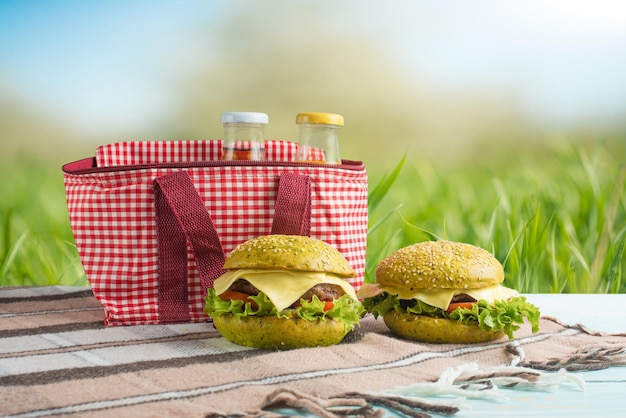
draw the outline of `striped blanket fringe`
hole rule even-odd
[[[568,358],[553,358],[542,362],[538,361],[525,361],[523,350],[520,345],[513,342],[507,346],[507,351],[512,354],[517,356],[519,360],[519,364],[534,369],[549,371],[557,371],[563,369],[570,371],[589,371],[606,369],[613,366],[626,365],[626,347],[602,346],[581,347]]]
[[[271,418],[286,417],[278,410],[287,408],[301,411],[320,418],[358,417],[369,418],[381,418],[386,416],[386,410],[374,408],[381,407],[400,415],[415,418],[431,418],[430,412],[442,415],[454,415],[460,409],[453,405],[432,403],[405,396],[400,396],[381,393],[374,394],[368,393],[351,392],[327,398],[313,396],[291,389],[281,388],[273,392],[266,397],[260,410],[246,414],[236,414],[228,415],[229,418]],[[205,418],[213,418],[224,417],[223,415],[210,414]]]
[[[579,348],[570,358],[551,359],[541,362],[536,361],[526,362],[523,347],[514,341],[507,345],[507,350],[513,357],[509,365],[480,370],[478,363],[468,363],[455,368],[447,368],[435,382],[422,382],[377,393],[364,393],[350,392],[327,398],[314,396],[286,388],[280,388],[269,394],[263,401],[259,410],[250,413],[229,415],[229,417],[264,418],[284,417],[280,409],[294,409],[322,418],[356,417],[373,418],[385,417],[388,412],[397,415],[418,418],[426,418],[431,417],[430,413],[452,416],[463,408],[465,399],[483,399],[505,403],[509,398],[499,389],[507,389],[553,391],[562,387],[574,390],[584,390],[585,384],[584,379],[570,372],[597,370],[619,365],[626,365],[626,348],[604,347],[600,346]],[[448,398],[442,402],[426,401],[425,397]],[[210,414],[206,418],[216,418],[221,416]]]

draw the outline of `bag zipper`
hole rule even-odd
[[[124,171],[131,171],[148,169],[171,168],[194,168],[209,167],[232,166],[265,166],[272,167],[276,166],[297,167],[323,167],[329,169],[336,169],[356,171],[363,171],[365,168],[363,161],[343,160],[341,165],[307,163],[284,161],[208,161],[180,162],[128,165],[124,165],[100,167],[96,166],[96,161],[95,157],[89,157],[69,163],[62,166],[62,171],[67,174],[79,175],[83,174],[104,173]]]

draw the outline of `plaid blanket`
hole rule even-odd
[[[524,327],[513,342],[504,339],[480,345],[422,344],[393,337],[381,321],[366,316],[360,329],[348,335],[342,343],[334,347],[301,349],[282,352],[251,349],[234,345],[221,338],[210,323],[116,327],[103,327],[103,310],[89,289],[81,288],[47,287],[43,288],[0,288],[0,415],[16,417],[59,416],[176,416],[195,417],[218,416],[268,416],[262,408],[274,405],[299,405],[306,400],[321,405],[352,404],[366,412],[368,404],[381,402],[370,395],[423,382],[434,382],[448,369],[473,363],[478,367],[473,379],[482,371],[498,366],[514,366],[540,371],[595,369],[626,363],[626,334],[610,335],[591,331],[580,325],[566,325],[553,318],[541,318],[541,332],[534,334]]]

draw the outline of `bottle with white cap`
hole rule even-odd
[[[328,164],[341,164],[341,160],[339,151],[338,132],[344,124],[344,119],[341,115],[330,113],[308,112],[296,114],[296,124],[299,126],[298,147],[295,159],[298,162],[302,162]]]
[[[222,160],[250,160],[261,161],[265,160],[264,131],[265,126],[269,121],[268,115],[264,113],[250,112],[226,112],[221,114],[221,120],[224,130],[224,135],[222,143]]]

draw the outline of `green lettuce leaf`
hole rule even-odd
[[[209,288],[205,300],[204,312],[211,317],[227,314],[233,314],[237,316],[277,316],[281,318],[291,318],[297,316],[303,319],[312,321],[332,319],[343,322],[351,330],[360,323],[360,319],[364,311],[362,304],[345,294],[333,301],[333,307],[327,311],[323,311],[325,304],[314,295],[312,301],[300,300],[300,306],[279,311],[263,292],[249,298],[259,306],[255,307],[250,303],[239,300],[224,300],[216,295],[213,288]]]
[[[396,310],[415,314],[456,320],[466,324],[477,324],[482,330],[498,331],[503,330],[509,339],[513,339],[513,332],[519,329],[526,320],[530,325],[533,333],[539,331],[539,322],[540,312],[537,307],[527,302],[525,297],[520,296],[505,300],[498,300],[491,304],[484,300],[480,300],[469,309],[457,309],[450,313],[427,304],[419,300],[411,301],[400,300],[394,295],[385,292],[372,298],[364,299],[362,303],[366,311],[372,313],[376,318],[392,310]]]
[[[481,300],[474,304],[471,309],[457,309],[449,314],[449,318],[465,323],[474,323],[478,322],[478,326],[484,330],[503,330],[509,339],[513,339],[513,332],[520,328],[519,324],[523,324],[527,320],[530,325],[533,333],[539,331],[539,322],[540,312],[537,307],[527,302],[525,297],[519,296],[506,300],[497,300],[491,305],[486,300]]]

